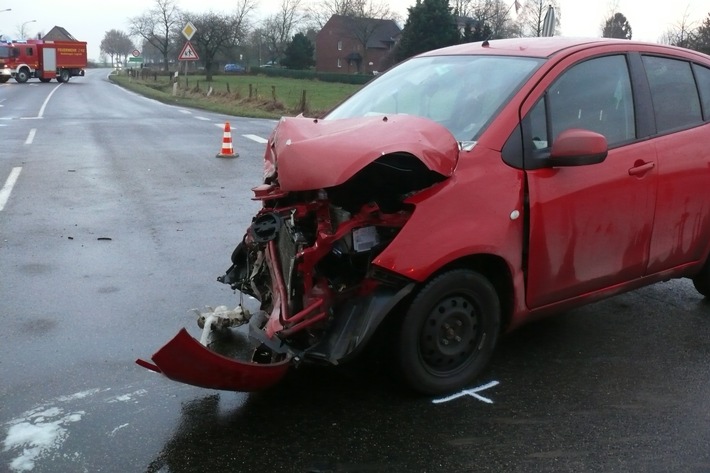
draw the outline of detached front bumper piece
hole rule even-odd
[[[211,389],[248,392],[262,390],[276,384],[286,373],[291,363],[291,358],[287,357],[283,360],[273,363],[259,363],[235,360],[221,355],[207,348],[194,338],[183,327],[178,334],[151,357],[153,363],[139,359],[135,362],[143,367],[162,374],[175,381]]]

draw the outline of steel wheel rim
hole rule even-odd
[[[478,310],[471,300],[461,295],[445,297],[435,305],[426,317],[421,331],[419,349],[421,358],[429,370],[434,373],[448,373],[459,370],[470,362],[478,345],[481,334],[480,321]]]

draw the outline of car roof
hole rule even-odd
[[[597,46],[623,46],[623,49],[637,49],[652,48],[656,50],[664,49],[670,53],[695,53],[707,57],[694,51],[667,45],[613,38],[586,38],[553,36],[555,37],[534,37],[499,39],[480,42],[466,43],[430,51],[419,56],[456,55],[466,55],[470,54],[483,55],[505,55],[544,58],[549,58],[561,52],[569,53]]]

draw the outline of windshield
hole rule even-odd
[[[448,128],[459,142],[476,140],[487,124],[530,74],[541,64],[543,60],[532,58],[489,56],[434,56],[414,58],[399,65],[369,84],[326,116],[327,120],[381,114],[410,114],[430,119]]]
[[[10,58],[11,56],[10,51],[11,53],[11,48],[7,46],[0,46],[0,58]]]

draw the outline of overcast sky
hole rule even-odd
[[[69,2],[54,0],[24,0],[20,1],[0,0],[0,33],[6,38],[16,37],[23,23],[36,20],[26,25],[26,30],[35,36],[37,32],[47,33],[53,26],[62,26],[78,39],[88,43],[90,59],[98,59],[100,43],[107,30],[116,29],[128,32],[128,18],[142,14],[153,3],[149,0],[73,0]],[[562,35],[567,36],[600,36],[601,25],[611,10],[611,5],[618,4],[618,10],[626,16],[632,28],[633,39],[656,42],[667,29],[680,22],[687,12],[690,19],[700,23],[710,12],[710,2],[706,0],[685,0],[661,2],[657,0],[560,0]],[[178,5],[185,10],[199,12],[213,11],[218,12],[231,12],[236,4],[236,0],[178,0]],[[255,18],[261,18],[278,11],[281,0],[259,0]],[[406,20],[408,7],[414,4],[416,0],[389,0],[390,6]],[[318,0],[303,0],[304,3]],[[10,7],[11,11],[1,11]]]

